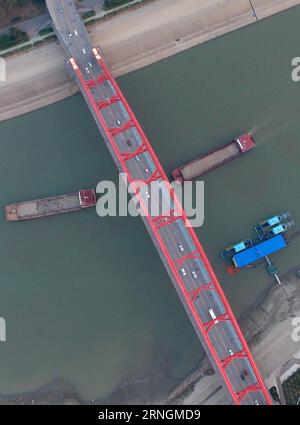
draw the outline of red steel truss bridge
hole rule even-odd
[[[100,132],[120,172],[126,173],[129,183],[139,182],[147,187],[146,196],[142,196],[142,190],[138,190],[135,196],[139,198],[143,221],[169,274],[180,299],[212,364],[221,378],[234,404],[272,404],[271,398],[219,282],[196,235],[187,218],[149,141],[111,73],[106,58],[100,49],[92,48],[88,34],[72,0],[47,0],[47,4],[57,36],[66,53],[69,70],[77,84],[92,114]],[[163,195],[168,203],[168,210],[161,215],[152,215],[148,204],[151,199],[151,185],[154,181],[159,183],[165,182],[165,190]]]

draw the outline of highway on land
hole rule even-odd
[[[257,370],[229,307],[203,251],[192,231],[186,225],[186,220],[177,201],[170,197],[170,186],[164,183],[165,175],[157,161],[155,155],[143,139],[141,131],[117,88],[109,77],[108,64],[103,53],[92,49],[87,32],[73,2],[69,0],[48,0],[47,3],[58,38],[68,57],[68,67],[80,88],[101,133],[120,171],[127,171],[129,181],[138,181],[142,182],[138,196],[145,224],[172,280],[179,296],[212,363],[221,376],[230,394],[236,395],[235,402],[242,404],[267,404],[267,399]],[[162,197],[157,196],[155,188],[158,183],[162,183]],[[116,145],[122,154],[116,155]],[[98,112],[92,102],[97,104]],[[109,141],[113,138],[115,146]],[[100,112],[103,118],[99,119]]]

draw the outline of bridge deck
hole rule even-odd
[[[201,245],[169,183],[164,171],[147,138],[108,68],[107,62],[102,52],[92,48],[84,25],[77,12],[72,0],[46,0],[56,32],[69,60],[70,69],[81,91],[119,170],[127,174],[129,183],[141,182],[139,192],[134,195],[140,202],[143,220],[171,278],[177,292],[204,347],[213,365],[220,375],[234,403],[239,404],[271,404],[270,396],[263,382],[233,313]],[[162,199],[156,200],[159,211],[164,203],[164,212],[160,215],[154,214],[149,205],[155,196],[151,185],[153,181],[164,184]],[[217,317],[213,321],[208,309],[212,309]]]

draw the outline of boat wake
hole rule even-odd
[[[270,111],[263,116],[262,119],[248,132],[254,137],[255,135],[256,144],[260,144],[264,139],[268,138],[297,117],[299,112],[300,104],[300,98],[297,92],[294,96],[290,97],[283,102],[282,102]]]

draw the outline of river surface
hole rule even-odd
[[[68,379],[85,398],[103,397],[125,382],[151,374],[165,372],[170,386],[184,377],[203,355],[203,351],[141,220],[132,218],[99,218],[94,210],[29,222],[6,223],[2,209],[0,220],[0,269],[1,273],[0,314],[7,321],[7,342],[0,344],[0,394],[15,394],[34,390],[58,377]],[[257,145],[255,149],[239,159],[216,170],[205,177],[205,224],[197,232],[237,315],[242,314],[272,282],[264,269],[246,270],[233,277],[226,275],[226,264],[218,258],[218,252],[231,243],[251,235],[253,226],[262,219],[282,210],[290,210],[299,226],[300,216],[299,178],[300,174],[299,121],[300,85],[291,80],[291,59],[300,55],[299,32],[300,7],[287,12],[230,34],[118,79],[168,173],[175,167],[244,132],[253,130]],[[117,181],[116,169],[81,96],[77,95],[54,105],[0,124],[0,182],[2,207],[8,203],[65,193],[95,186],[101,179]],[[281,273],[299,265],[300,239],[296,239],[288,248],[273,257]]]

